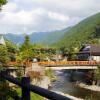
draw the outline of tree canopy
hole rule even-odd
[[[5,63],[6,65],[9,60],[7,49],[5,46],[1,45],[0,46],[0,63],[4,65]]]
[[[30,43],[30,39],[28,35],[26,35],[23,43],[19,49],[19,52],[17,54],[17,61],[22,63],[23,61],[27,63],[31,60],[33,55],[32,52],[32,44]]]
[[[29,50],[32,46],[30,42],[30,39],[28,35],[26,35],[24,41],[24,42],[20,48],[21,51]]]
[[[7,3],[7,0],[0,0],[0,10],[1,8],[1,7]]]

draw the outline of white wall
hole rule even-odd
[[[100,56],[92,56],[93,60],[100,61]]]

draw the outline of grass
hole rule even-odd
[[[51,81],[53,77],[54,77],[53,72],[51,69],[47,69],[46,71],[45,69],[45,75],[49,77],[50,79]]]
[[[44,98],[40,96],[39,95],[32,92],[31,93],[31,99],[29,100],[44,100]],[[21,96],[21,89],[20,88],[16,88],[16,90],[19,96]]]

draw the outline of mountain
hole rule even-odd
[[[64,35],[65,31],[66,30],[66,31],[70,28],[66,28],[66,29],[61,30],[50,32],[35,32],[29,35],[30,39],[31,42],[34,43],[39,43],[43,44],[48,45],[52,43],[55,43],[57,41]],[[23,43],[25,34],[15,34],[10,33],[2,35],[7,39],[15,43],[15,44],[19,43],[19,44]]]
[[[47,35],[46,35],[38,42],[49,45],[54,43],[58,41],[64,36],[65,32],[69,30],[71,27],[69,27],[67,28],[62,30],[51,32]]]
[[[3,35],[5,39],[9,40],[16,44],[18,43],[21,44],[24,40],[24,35],[22,34],[18,35],[20,34],[16,35],[18,34],[7,33],[9,34],[5,34]]]
[[[99,42],[98,41],[100,38],[100,13],[98,13],[96,14],[91,16],[85,19],[73,27],[69,29],[69,30],[65,32],[64,36],[57,42],[53,44],[55,46],[59,48],[62,47],[72,48],[73,47],[77,47],[79,48],[82,44],[86,43],[90,43],[94,44]]]
[[[36,43],[40,42],[43,38],[49,34],[51,33],[49,32],[35,32],[29,35],[30,37],[30,39],[32,43]]]
[[[19,44],[23,43],[25,34],[17,34],[10,33],[2,35],[7,39],[10,40],[16,44],[19,43]],[[50,34],[49,32],[35,32],[29,35],[30,39],[30,40],[32,43],[36,43],[40,41],[41,40],[43,40],[41,39],[45,37],[43,36]]]

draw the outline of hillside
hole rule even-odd
[[[68,31],[67,30],[61,40],[54,44],[54,46],[59,47],[59,48],[62,47],[72,48],[73,47],[78,47],[78,48],[84,43],[90,43],[95,44],[93,43],[98,43],[98,41],[100,37],[100,13],[98,13],[85,19],[73,27]]]
[[[48,45],[52,44],[58,41],[64,36],[65,32],[69,30],[71,27],[69,27],[67,28],[62,30],[51,32],[47,35],[46,35],[42,38],[43,39],[38,42]]]

